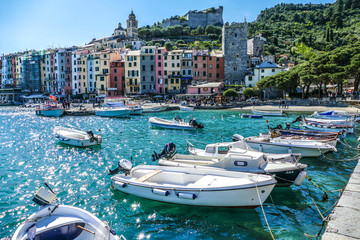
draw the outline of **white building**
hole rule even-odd
[[[4,87],[8,85],[13,85],[14,83],[13,75],[12,70],[12,60],[13,56],[9,55],[2,57],[2,79],[1,83],[2,87]]]
[[[284,71],[284,68],[279,66],[278,65],[274,63],[269,61],[266,61],[261,64],[257,66],[252,69],[250,74],[245,76],[245,86],[248,87],[254,87],[257,82],[266,77],[274,75],[282,71]]]
[[[59,49],[55,54],[54,60],[55,68],[55,73],[56,89],[55,89],[57,94],[61,94],[62,91],[65,86],[65,49]]]

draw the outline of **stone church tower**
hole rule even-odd
[[[222,48],[224,55],[224,62],[225,84],[236,84],[243,85],[245,80],[245,75],[247,68],[247,23],[236,23],[234,22],[230,24],[228,23],[224,23],[222,30]]]
[[[127,21],[127,36],[129,39],[130,40],[137,40],[138,38],[138,21],[136,19],[135,15],[132,10]]]

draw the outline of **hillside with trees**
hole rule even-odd
[[[269,92],[276,89],[295,94],[297,86],[301,88],[302,99],[309,96],[310,86],[312,84],[317,86],[317,97],[321,97],[327,92],[326,85],[331,83],[337,86],[337,93],[339,96],[343,93],[344,86],[350,78],[354,79],[354,90],[357,95],[359,91],[360,77],[360,41],[357,41],[356,43],[345,45],[328,52],[322,53],[308,61],[298,65],[288,71],[281,72],[275,75],[266,77],[256,83],[256,88]]]
[[[265,55],[277,55],[277,62],[281,63],[287,60],[297,63],[301,63],[311,59],[321,52],[330,51],[338,47],[353,43],[359,40],[360,30],[360,0],[338,0],[333,4],[279,4],[271,8],[261,11],[256,21],[248,23],[248,39],[260,33],[264,37],[268,39],[265,45]],[[164,29],[159,22],[150,26],[146,26],[139,29],[139,37],[149,42],[147,44],[157,44],[153,39],[170,39],[172,48],[218,49],[221,48],[221,28],[215,26],[199,27],[195,29],[185,26],[178,25],[165,28]],[[162,46],[166,43],[157,43]]]
[[[258,16],[257,20],[248,24],[248,36],[250,37],[260,33],[263,37],[267,38],[267,43],[265,46],[265,54],[278,56],[278,60],[281,64],[287,56],[291,62],[292,61],[299,63],[309,60],[315,57],[320,53],[333,50],[338,47],[353,43],[359,41],[360,29],[360,0],[338,0],[333,4],[279,4],[271,8],[263,10]],[[285,55],[281,60],[281,55]]]

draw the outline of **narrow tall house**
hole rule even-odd
[[[234,23],[225,23],[222,29],[222,49],[224,54],[225,64],[224,68],[225,76],[225,84],[244,84],[246,70],[247,68],[247,23]]]

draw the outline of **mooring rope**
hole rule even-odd
[[[345,139],[344,138],[344,142],[343,142],[339,140],[338,142],[339,142],[345,146],[351,149],[358,150],[360,150],[359,148],[359,144],[356,148],[354,147],[353,147],[347,143]]]
[[[273,240],[275,240],[275,239],[272,232],[266,216],[263,206],[263,204],[260,197],[257,184],[256,180],[255,179],[255,184],[258,197],[260,205],[261,205],[262,212],[264,216],[264,218],[265,220],[270,233]]]

